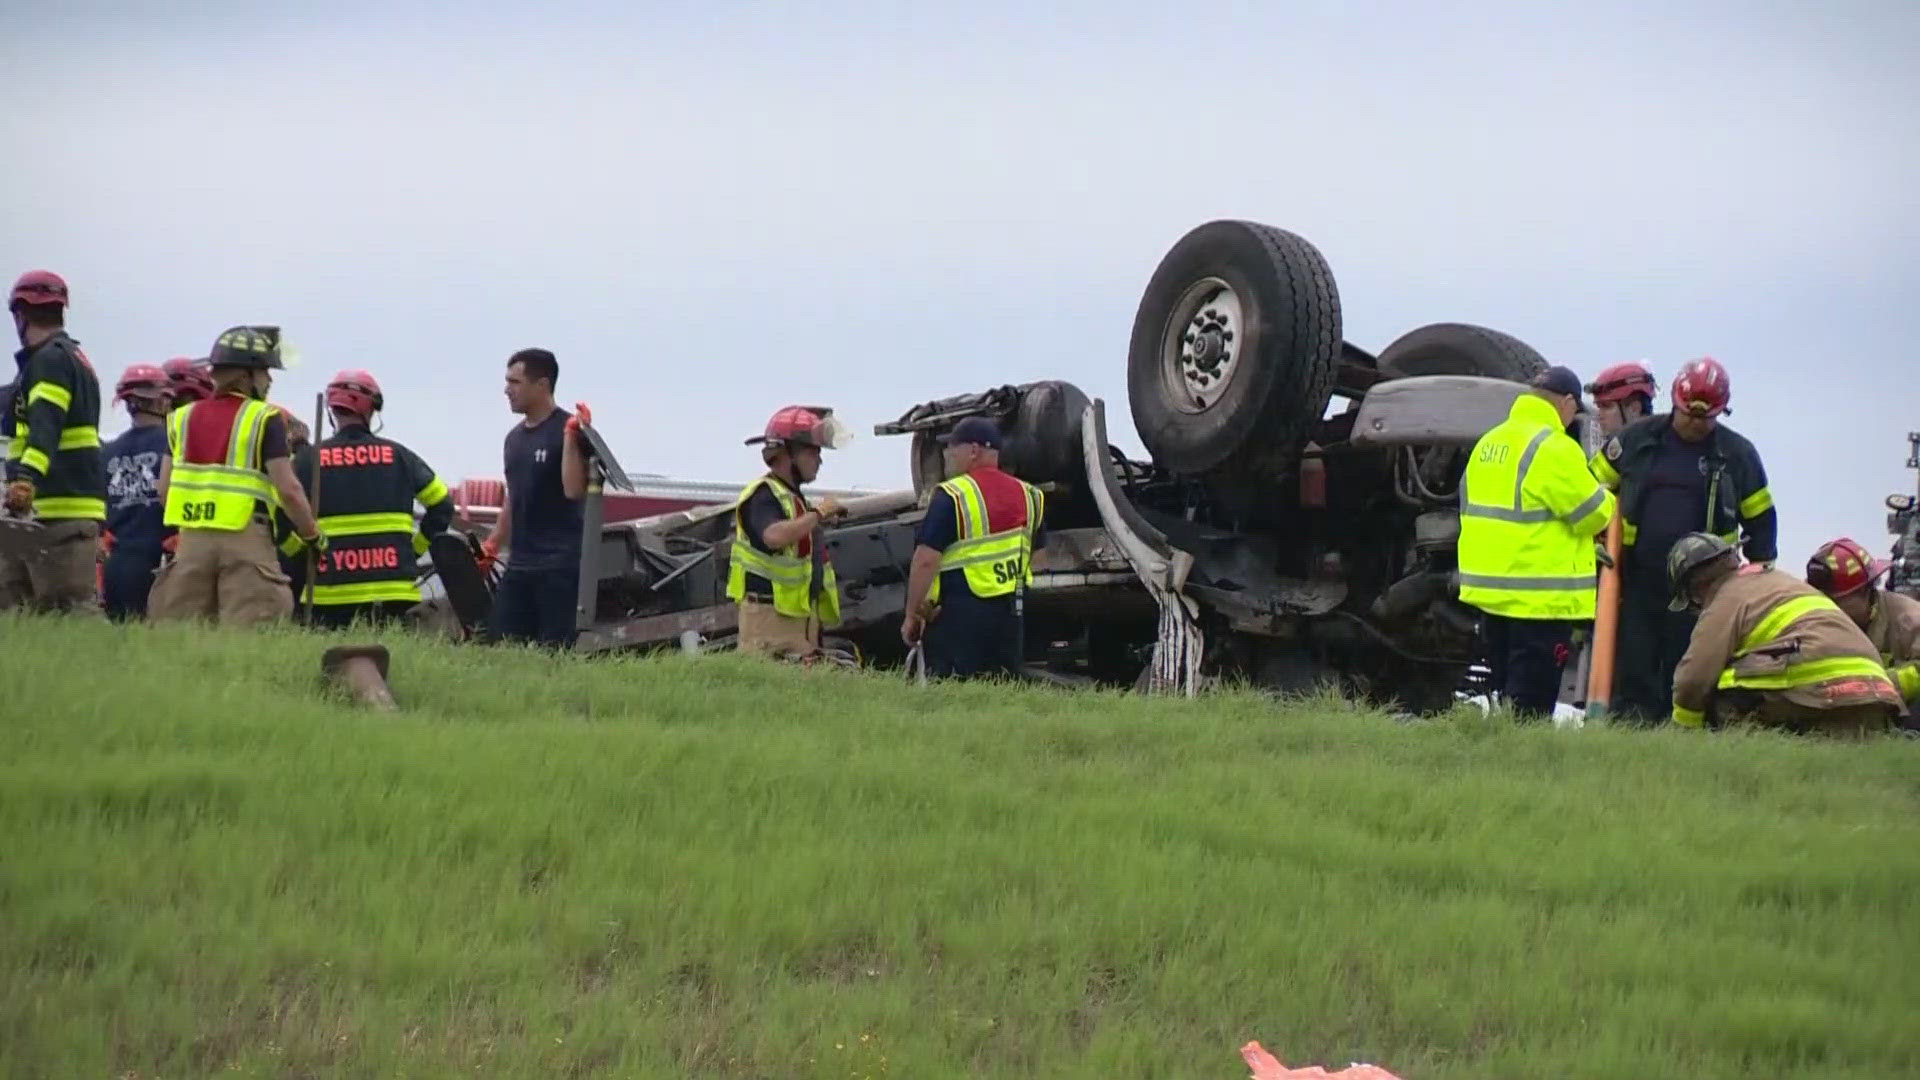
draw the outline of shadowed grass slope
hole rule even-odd
[[[0,665],[7,672],[0,771],[0,1076],[272,1076],[1243,1077],[1234,1048],[1257,1037],[1290,1062],[1375,1061],[1409,1077],[1885,1077],[1920,1073],[1920,744],[1831,745],[1768,736],[1522,729],[1473,715],[1413,726],[1325,701],[1282,706],[1248,694],[1182,701],[985,686],[915,688],[884,676],[792,670],[729,657],[582,661],[393,638],[398,715],[361,712],[316,691],[320,638],[0,619]]]

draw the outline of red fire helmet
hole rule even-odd
[[[341,409],[366,418],[384,408],[384,397],[377,381],[370,372],[359,369],[350,369],[337,372],[326,388],[326,403],[329,409]]]
[[[1808,561],[1806,572],[1807,583],[1830,597],[1845,596],[1870,586],[1889,569],[1890,563],[1885,560],[1876,560],[1857,541],[1843,537],[1823,544]]]
[[[171,396],[171,383],[166,372],[159,365],[145,364],[135,364],[129,366],[120,377],[116,385],[114,397],[116,401],[148,400],[167,401]]]
[[[68,285],[58,274],[44,270],[32,270],[21,275],[13,285],[10,297],[10,309],[22,304],[40,305],[51,304],[65,308],[69,301]]]
[[[1723,365],[1709,356],[1688,361],[1681,369],[1672,385],[1671,398],[1674,411],[1702,418],[1717,417],[1728,410],[1731,393],[1730,379]]]
[[[1624,401],[1637,394],[1643,394],[1650,398],[1657,392],[1657,384],[1646,361],[1633,361],[1612,365],[1603,370],[1585,389],[1600,406]]]
[[[845,426],[832,416],[832,410],[826,407],[791,405],[778,410],[769,420],[762,434],[745,440],[746,445],[761,443],[769,445],[811,445],[826,449],[839,449],[846,445],[850,435]]]

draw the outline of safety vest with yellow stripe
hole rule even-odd
[[[1026,522],[1011,528],[993,532],[983,492],[974,476],[964,474],[938,485],[954,502],[958,538],[941,553],[940,574],[953,570],[962,570],[969,589],[976,597],[987,598],[1007,595],[1031,583],[1033,539],[1044,517],[1044,496],[1037,487],[1018,480],[1026,502]],[[939,603],[941,578],[937,575],[928,595],[929,603]]]
[[[1832,656],[1799,661],[1774,670],[1742,674],[1738,671],[1740,659],[1776,644],[1791,632],[1796,622],[1816,612],[1826,612],[1848,620],[1833,600],[1821,594],[1797,596],[1774,607],[1745,635],[1717,678],[1716,690],[1785,691],[1845,679],[1878,680],[1892,684],[1884,664],[1865,656]],[[1672,719],[1680,726],[1704,727],[1706,712],[1674,703]]]
[[[254,520],[260,503],[272,508],[279,498],[259,459],[265,424],[273,409],[261,401],[246,400],[235,414],[229,433],[227,450],[219,464],[187,462],[183,455],[189,418],[202,402],[191,403],[173,411],[168,417],[168,441],[172,462],[163,520],[164,524],[187,530],[242,531]]]
[[[45,520],[104,520],[106,516],[105,472],[98,426],[100,402],[98,382],[77,343],[62,332],[37,345],[20,368],[20,383],[5,421],[7,438],[5,451],[12,476],[34,483],[33,514]],[[36,445],[33,421],[41,421],[42,440]]]
[[[1506,420],[1486,433],[1475,446],[1460,485],[1461,525],[1458,553],[1461,601],[1488,613],[1512,618],[1588,620],[1595,616],[1596,557],[1593,537],[1603,531],[1615,510],[1615,499],[1593,478],[1578,444],[1565,434],[1554,406],[1532,393],[1522,393],[1515,401]]]
[[[801,556],[799,542],[769,554],[754,547],[747,535],[743,512],[747,502],[763,484],[773,493],[786,520],[797,518],[804,512],[800,499],[784,483],[765,475],[745,487],[735,504],[733,537],[730,550],[726,597],[737,603],[746,599],[748,574],[765,579],[771,587],[773,606],[778,614],[796,618],[817,617],[823,626],[837,625],[841,616],[837,577],[831,562],[823,562],[818,599],[813,596],[813,564],[811,558]]]

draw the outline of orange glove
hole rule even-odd
[[[477,565],[483,576],[490,573],[497,562],[499,546],[495,540],[488,538],[481,543],[481,557],[477,561]],[[571,426],[571,417],[568,422]]]
[[[112,532],[103,530],[99,535],[98,544],[98,561],[104,561],[110,557],[115,542]]]
[[[591,410],[587,404],[576,402],[572,413],[565,423],[565,430],[569,436],[577,435],[582,425],[591,426],[592,422]]]

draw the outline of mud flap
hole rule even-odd
[[[468,634],[473,634],[483,625],[490,613],[493,594],[491,582],[481,571],[475,556],[471,538],[463,534],[449,532],[433,537],[429,543],[428,553],[455,616]]]

